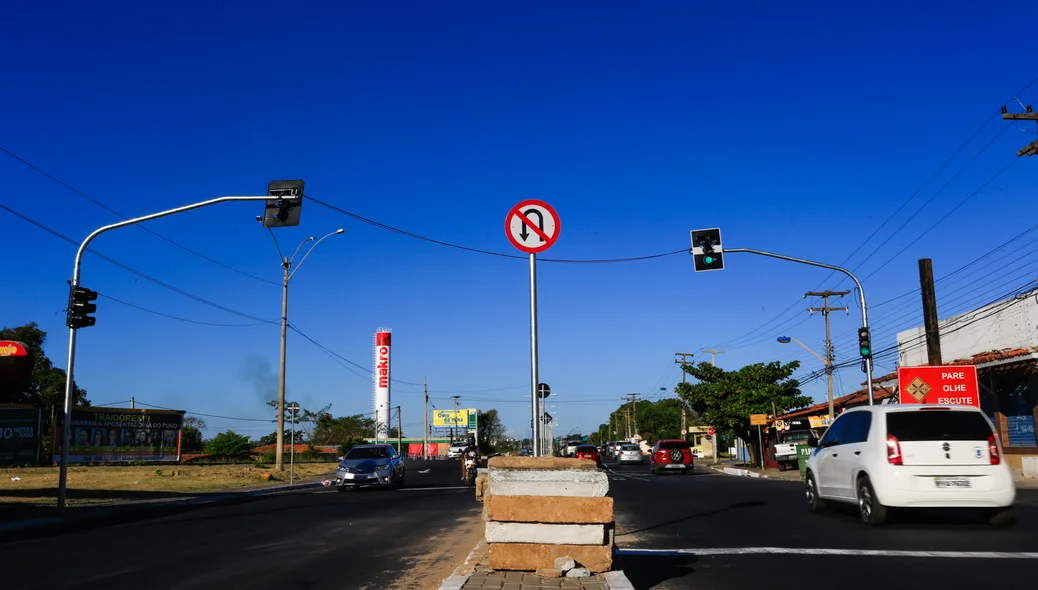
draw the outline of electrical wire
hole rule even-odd
[[[75,194],[87,200],[124,220],[130,219],[128,217],[83,192],[8,149],[0,146],[0,151],[36,172]],[[141,224],[136,224],[135,226],[187,252],[213,264],[251,279],[280,287],[280,283],[251,274],[221,262],[175,241]]]
[[[270,323],[270,320],[266,320],[216,303],[178,288],[146,274],[92,249],[87,247],[87,252],[113,265],[166,289],[203,304],[228,313],[261,323]],[[44,231],[77,247],[80,243],[49,227],[28,217],[0,202],[0,208],[31,224]]]
[[[185,411],[186,414],[197,416],[228,420],[256,422],[269,422],[272,420],[266,419],[250,418],[225,416],[189,411]],[[182,411],[182,410],[155,405],[144,403],[145,402],[136,401],[137,404],[156,409],[175,411]]]
[[[949,165],[993,120],[1001,115],[1000,110],[986,119],[984,123],[946,160],[942,163],[940,167],[913,193],[871,234],[842,261],[839,266],[843,266],[885,227]],[[737,348],[750,345],[741,345],[745,339],[765,329],[793,309],[801,305],[803,301],[797,301],[773,318],[737,338],[715,346],[715,348]],[[1013,96],[1019,96],[1025,92],[1038,81],[1036,76]],[[837,271],[831,271],[826,277],[813,291],[820,289]],[[954,176],[957,176],[977,158],[975,157]],[[981,153],[989,147],[990,143],[982,149]],[[995,176],[1001,175],[1004,169]],[[999,135],[1004,133],[1004,129]]]
[[[303,195],[306,199],[356,220],[378,227],[385,230],[426,242],[460,250],[494,257],[526,260],[528,256],[493,251],[456,244],[428,237],[388,225],[353,213],[327,202],[315,198],[309,195]],[[563,259],[538,257],[538,262],[555,263],[596,264],[623,263],[655,259],[688,253],[688,247],[683,249],[657,254],[622,258],[602,259]]]
[[[245,324],[229,324],[208,322],[190,319],[172,315],[157,311],[121,300],[106,294],[98,292],[99,296],[117,303],[149,313],[166,318],[194,324],[215,327],[250,327],[275,324],[277,322],[271,321],[257,322]]]

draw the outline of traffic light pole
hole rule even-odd
[[[72,404],[74,392],[74,366],[76,346],[77,328],[69,328],[69,340],[66,373],[66,379],[59,476],[58,505],[59,510],[65,507],[67,486],[68,450],[70,443]],[[263,196],[225,196],[116,223],[102,227],[89,234],[81,244],[75,257],[73,277],[71,283],[73,289],[80,286],[81,263],[83,255],[91,241],[101,234],[119,228],[204,207],[218,203],[234,201],[266,201],[272,197],[265,195]]]
[[[748,248],[724,248],[722,253],[749,253],[827,269],[843,273],[853,280],[858,290],[862,317],[862,327],[866,329],[869,327],[866,300],[862,285],[858,278],[850,271],[842,267],[779,254]],[[867,389],[869,405],[874,405],[873,380],[873,365],[871,355],[864,359],[867,382]]]

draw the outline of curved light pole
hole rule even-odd
[[[285,257],[273,232],[268,228],[278,252],[283,270],[283,293],[281,327],[280,365],[278,395],[277,426],[276,436],[277,443],[275,468],[280,471],[284,471],[283,457],[284,453],[285,384],[286,378],[287,322],[288,290],[289,282],[310,254],[321,242],[329,237],[344,233],[344,229],[339,229],[324,236],[317,240],[312,236],[302,241],[297,248],[292,257]],[[292,265],[303,245],[314,240],[314,242],[293,270]],[[257,217],[258,222],[263,220]],[[293,451],[295,443],[293,439]]]
[[[829,419],[831,424],[834,417],[834,402],[832,384],[832,375],[833,369],[831,363],[820,355],[796,339],[788,336],[782,336],[777,338],[778,343],[787,344],[792,341],[797,343],[806,350],[821,360],[825,367],[825,371],[829,377],[828,382],[828,393],[827,397],[828,401]]]

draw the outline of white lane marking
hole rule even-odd
[[[1038,559],[1038,552],[995,552],[973,551],[941,551],[841,549],[775,547],[738,547],[732,548],[653,549],[641,549],[619,548],[615,551],[618,555],[637,556],[669,556],[686,555],[709,556],[774,554],[807,556],[812,557],[822,555],[845,556],[892,557],[1003,559]]]

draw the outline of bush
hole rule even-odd
[[[238,434],[230,430],[218,434],[212,439],[205,443],[205,453],[209,455],[224,456],[234,456],[247,455],[251,449],[250,437]]]
[[[260,456],[259,463],[268,464],[274,464],[276,461],[276,451],[267,451]]]

